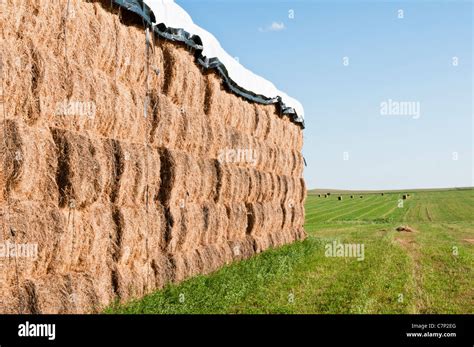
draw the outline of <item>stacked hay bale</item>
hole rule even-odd
[[[140,297],[170,282],[176,282],[198,274],[209,273],[230,262],[246,258],[264,250],[306,238],[303,228],[306,191],[303,179],[302,128],[279,114],[276,107],[253,104],[226,91],[219,76],[204,72],[195,64],[193,54],[180,45],[156,39],[148,52],[145,43],[145,32],[130,15],[104,1],[72,0],[67,14],[63,3],[46,0],[7,0],[3,4],[3,25],[1,33],[2,99],[0,119],[0,244],[37,245],[35,257],[0,257],[0,313],[72,313],[97,312],[117,299],[124,301]],[[251,154],[238,157],[236,153]]]

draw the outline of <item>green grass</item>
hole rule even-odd
[[[113,305],[107,309],[106,313],[287,313],[291,314],[316,313],[474,313],[474,189],[445,191],[416,191],[399,207],[402,192],[394,192],[383,195],[363,193],[364,199],[359,199],[360,194],[339,192],[326,199],[310,193],[306,205],[306,222],[307,240],[263,253],[251,259],[230,265],[210,275],[196,277],[178,285],[171,285],[140,300],[123,305]],[[364,260],[347,257],[325,257],[325,245],[336,240],[341,243],[364,244]],[[415,233],[400,233],[394,230],[398,225],[408,225],[415,229]],[[338,201],[337,196],[342,194],[344,200]]]

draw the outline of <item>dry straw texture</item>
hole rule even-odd
[[[143,296],[171,282],[177,282],[198,274],[209,273],[230,262],[250,257],[269,248],[304,239],[303,221],[306,190],[303,179],[302,129],[280,115],[276,107],[253,104],[228,92],[216,74],[202,70],[194,61],[193,53],[182,46],[156,38],[147,56],[144,30],[133,16],[110,5],[110,1],[71,0],[70,11],[66,12],[66,1],[36,0],[7,0],[2,2],[1,51],[2,83],[0,105],[0,245],[32,246],[37,252],[25,257],[4,255],[0,260],[0,313],[96,313],[115,300],[125,301]]]

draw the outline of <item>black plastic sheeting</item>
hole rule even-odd
[[[270,98],[262,95],[256,94],[243,88],[235,83],[229,76],[228,72],[224,64],[217,58],[208,58],[202,55],[203,45],[201,38],[199,36],[190,34],[183,29],[173,28],[169,28],[163,23],[159,23],[153,27],[156,34],[168,40],[183,43],[190,48],[195,49],[195,59],[203,68],[215,70],[221,77],[230,91],[248,100],[253,102],[266,105],[277,104],[281,113],[289,117],[293,122],[299,124],[304,130],[304,121],[299,118],[294,108],[286,106],[280,97]],[[157,21],[153,12],[142,0],[113,0],[114,3],[140,16],[147,25],[151,26]]]
[[[140,16],[146,23],[146,24],[151,25],[157,21],[154,14],[150,7],[143,2],[143,0],[113,0],[114,3]]]

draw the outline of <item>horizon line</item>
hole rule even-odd
[[[470,189],[474,189],[474,186],[464,186],[460,187],[448,187],[426,188],[408,188],[402,189],[404,188],[398,189],[348,189],[326,188],[308,188],[307,191],[329,191],[352,192],[390,192],[409,191],[432,190],[430,191],[443,190],[453,190]]]

